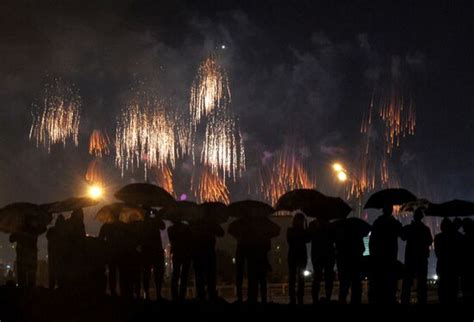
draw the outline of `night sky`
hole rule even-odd
[[[336,5],[334,1],[179,1],[120,1],[44,1],[6,1],[0,3],[0,206],[17,201],[47,202],[83,193],[84,173],[91,158],[87,153],[88,136],[94,128],[104,128],[114,137],[116,117],[130,94],[130,87],[140,79],[179,109],[186,110],[189,102],[189,89],[200,61],[211,53],[218,54],[228,73],[232,95],[232,107],[239,118],[247,153],[247,172],[240,183],[230,186],[234,199],[249,197],[246,186],[265,157],[274,153],[288,140],[296,142],[301,158],[316,176],[318,190],[332,194],[345,195],[334,181],[328,164],[337,159],[349,165],[355,162],[361,136],[359,130],[363,112],[369,104],[375,85],[382,83],[393,73],[401,75],[416,104],[417,123],[416,134],[405,139],[391,160],[400,184],[422,197],[443,201],[455,198],[472,200],[474,195],[474,82],[472,77],[474,70],[474,13],[470,2],[430,2],[429,8],[413,2],[408,5],[394,0],[390,6],[377,1],[353,1],[349,4]],[[55,146],[49,154],[28,139],[31,122],[31,106],[40,93],[47,75],[59,76],[77,85],[83,100],[79,145]],[[123,180],[109,155],[107,173],[111,190],[126,183],[143,180],[143,172],[127,173]],[[191,161],[185,159],[178,163],[175,175],[178,192],[186,193]]]

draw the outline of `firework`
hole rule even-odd
[[[279,197],[288,191],[300,188],[314,188],[316,184],[314,179],[311,178],[300,159],[299,159],[295,150],[289,146],[285,146],[282,150],[277,153],[269,164],[262,167],[260,177],[258,188],[258,192],[262,194],[264,200],[274,205],[277,201]]]
[[[168,165],[164,165],[163,167],[156,167],[154,172],[155,174],[155,178],[158,185],[164,189],[169,193],[174,196],[175,196],[172,171]]]
[[[35,140],[37,147],[42,146],[50,152],[51,146],[58,143],[62,143],[64,147],[68,139],[72,140],[77,147],[78,140],[80,117],[81,98],[74,86],[66,84],[59,77],[45,84],[42,99],[37,103],[33,104],[33,109],[32,113],[33,119],[29,135],[30,140]]]
[[[230,204],[230,194],[228,189],[223,179],[218,176],[211,171],[209,167],[203,167],[201,175],[197,177],[193,175],[191,180],[191,184],[192,190],[198,202],[202,203],[205,202],[222,202],[226,204]]]
[[[190,104],[189,108],[191,117],[192,124],[194,127],[200,122],[201,118],[210,114],[216,109],[225,109],[231,100],[231,95],[227,75],[223,67],[218,63],[214,57],[207,57],[201,64],[199,68],[195,79],[192,84],[190,96]]]
[[[91,185],[95,185],[102,186],[104,182],[103,174],[100,159],[96,158],[89,163],[89,164],[85,177],[86,181]]]
[[[237,176],[241,176],[243,171],[245,171],[245,152],[242,135],[238,126],[237,120],[233,118],[231,114],[226,111],[215,110],[207,121],[201,158],[202,163],[210,167],[211,172],[217,175],[221,175],[224,180],[228,175],[235,180]]]
[[[133,102],[123,109],[121,114],[117,122],[116,137],[116,165],[122,169],[122,176],[125,169],[133,169],[143,163],[145,171],[154,166],[162,167],[169,163],[173,166],[175,165],[176,155],[175,129],[173,118],[168,116],[163,101],[154,98],[139,102]]]
[[[110,141],[107,135],[108,134],[106,134],[99,130],[96,129],[91,133],[89,143],[89,154],[99,157],[101,157],[104,155],[108,155],[110,152],[109,147]]]

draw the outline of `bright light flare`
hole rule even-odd
[[[102,198],[103,194],[103,189],[101,186],[97,185],[90,185],[88,189],[88,196],[91,198],[96,200]]]
[[[348,178],[347,175],[344,171],[341,171],[337,173],[337,177],[340,182],[344,182],[347,181]]]
[[[343,166],[339,163],[334,163],[333,166],[333,170],[337,172],[340,172],[344,170]]]

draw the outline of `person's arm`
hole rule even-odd
[[[156,220],[157,226],[159,230],[163,230],[167,227],[166,226],[163,220],[162,220],[158,218],[154,219]]]
[[[407,239],[408,232],[409,226],[407,225],[405,226],[403,226],[400,231],[400,238],[404,241],[408,240]]]
[[[439,258],[440,253],[438,252],[440,252],[439,237],[440,236],[436,236],[434,240],[434,244],[435,252],[436,257]]]
[[[216,224],[215,227],[215,235],[218,237],[223,237],[225,234],[225,232],[222,227],[218,224]]]

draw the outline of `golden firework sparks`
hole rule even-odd
[[[218,174],[213,173],[209,167],[203,167],[202,171],[199,177],[193,174],[191,182],[192,191],[196,198],[198,202],[202,203],[205,202],[222,202],[226,204],[230,204],[230,193],[226,185],[224,180],[217,175]]]
[[[274,205],[277,201],[279,197],[288,191],[300,188],[314,188],[316,185],[315,181],[308,173],[300,159],[298,157],[295,149],[288,146],[285,146],[282,150],[277,153],[269,164],[262,167],[259,181],[258,192],[262,194],[264,200]]]
[[[30,140],[35,140],[37,147],[42,146],[50,152],[51,146],[58,143],[62,143],[64,147],[68,139],[72,140],[77,147],[78,139],[80,119],[81,98],[76,88],[63,82],[61,78],[56,78],[51,82],[45,83],[42,99],[39,103],[33,105],[33,110],[32,112],[33,120],[29,135]]]
[[[173,175],[171,170],[169,166],[167,165],[162,166],[164,167],[155,167],[155,179],[158,185],[164,189],[169,193],[174,196],[175,196],[174,186],[173,181]]]
[[[85,177],[86,181],[91,185],[95,185],[102,186],[104,182],[103,172],[102,169],[100,159],[96,158],[89,163],[87,171]]]
[[[224,68],[217,62],[215,58],[211,56],[205,59],[200,65],[196,76],[191,87],[190,100],[190,104],[189,108],[191,117],[191,122],[194,127],[200,122],[201,118],[210,114],[216,109],[220,109],[225,108],[231,102],[231,95],[227,75]]]
[[[227,176],[231,177],[235,180],[237,176],[241,176],[243,171],[245,171],[245,152],[242,135],[237,122],[228,111],[215,110],[210,116],[207,121],[201,159],[202,163],[209,167],[211,172],[222,177],[224,181]]]
[[[107,155],[110,153],[109,146],[110,142],[109,138],[106,133],[104,133],[100,130],[94,129],[90,136],[89,145],[89,154],[99,157],[102,157],[103,155]]]
[[[164,104],[160,99],[152,98],[141,102],[132,102],[123,110],[117,122],[116,137],[116,165],[121,168],[123,174],[124,170],[133,169],[143,163],[145,170],[145,177],[147,170],[154,166],[162,167],[169,162],[174,167],[176,158],[176,150],[175,129],[173,118],[168,115]]]

